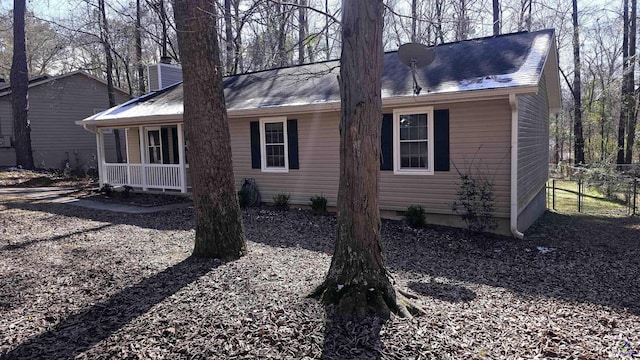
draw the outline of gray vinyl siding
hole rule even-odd
[[[182,69],[179,67],[174,65],[160,64],[155,64],[149,66],[148,70],[150,91],[155,91],[172,85],[182,81]]]
[[[545,185],[548,178],[549,140],[549,108],[544,76],[539,85],[537,94],[518,97],[519,124],[518,129],[518,211],[521,212],[533,199]]]
[[[234,170],[237,186],[241,185],[243,178],[250,177],[255,179],[264,201],[269,203],[277,193],[289,193],[293,204],[309,204],[309,198],[316,194],[325,194],[331,207],[336,204],[339,176],[339,113],[325,113],[290,115],[288,119],[298,119],[299,170],[291,170],[287,173],[267,173],[251,167],[250,128],[249,123],[258,119],[230,119],[230,127]],[[509,212],[510,148],[510,110],[508,99],[500,100],[437,105],[434,109],[450,109],[450,139],[451,159],[461,171],[469,166],[474,174],[480,171],[493,180],[496,199],[496,216],[507,217]],[[457,172],[452,165],[450,172],[437,172],[433,175],[396,175],[391,171],[381,171],[380,184],[380,210],[404,211],[411,204],[422,204],[429,213],[452,214],[452,204],[456,199],[459,181]],[[394,109],[385,109],[385,113],[391,113]],[[471,163],[475,153],[476,160]]]
[[[159,65],[155,64],[154,65],[150,65],[148,68],[148,77],[149,87],[150,91],[155,91],[159,89],[160,89],[158,75],[158,66]]]
[[[95,167],[97,150],[96,135],[75,124],[75,121],[83,119],[109,107],[106,85],[100,82],[81,74],[75,74],[70,76],[57,79],[29,89],[29,118],[31,122],[31,140],[35,166],[41,168],[62,168],[67,160],[72,168],[81,167]],[[105,151],[108,161],[115,161],[115,142],[114,135],[105,135]],[[13,165],[15,161],[15,152],[11,149],[11,159],[6,159],[0,155],[1,165]],[[116,95],[116,101],[120,103],[126,101],[127,97],[119,91]],[[2,119],[2,131],[5,132],[4,110],[0,110],[0,115]],[[122,140],[121,147],[124,156],[124,131],[120,135]],[[3,99],[1,106],[11,102]]]
[[[11,104],[11,100],[10,96],[0,97],[0,136],[4,136],[6,135],[13,136],[13,124]],[[13,148],[4,147],[0,147],[0,166],[11,166],[15,165],[15,153]]]

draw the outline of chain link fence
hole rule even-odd
[[[638,192],[640,191],[640,179],[636,178],[631,179],[623,178],[617,180],[593,181],[580,179],[551,179],[547,184],[547,208],[560,212],[571,213],[581,213],[597,215],[624,216],[635,216],[640,215],[640,201]]]

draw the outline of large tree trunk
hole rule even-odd
[[[136,26],[135,31],[136,53],[136,62],[138,77],[138,93],[141,95],[146,93],[144,77],[144,69],[142,61],[142,50],[141,27],[141,7],[140,0],[136,0]]]
[[[298,42],[298,64],[300,65],[304,64],[305,60],[305,45],[306,41],[308,24],[307,19],[307,0],[299,0],[299,13]]]
[[[417,35],[417,16],[418,18],[417,9],[417,0],[412,0],[411,7],[411,42],[415,43],[418,42]]]
[[[635,69],[636,43],[636,24],[637,4],[637,0],[631,0],[631,9],[629,29],[629,59],[628,80],[629,102],[627,138],[625,157],[625,164],[631,164],[632,162],[633,151],[635,136],[635,132],[637,120],[637,95],[634,90],[635,84],[635,78],[634,73]]]
[[[581,71],[580,48],[578,14],[577,0],[572,0],[573,12],[572,11],[573,31],[573,42],[574,64],[573,99],[574,97],[574,127],[575,145],[574,147],[575,157],[574,161],[576,165],[584,164],[585,160],[584,155],[584,142],[582,124],[581,84],[581,79],[580,75]]]
[[[493,18],[493,35],[497,37],[500,33],[500,9],[499,0],[493,0],[493,12],[492,10]]]
[[[34,164],[31,143],[30,133],[31,129],[28,119],[28,72],[26,52],[25,31],[25,15],[26,7],[25,0],[14,0],[13,22],[13,55],[12,64],[10,72],[10,85],[12,93],[12,106],[14,125],[14,145],[16,157],[16,165],[26,169],[34,169]]]
[[[174,0],[174,8],[184,79],[184,112],[183,119],[191,153],[190,164],[196,220],[196,236],[193,256],[208,257],[230,260],[239,258],[246,253],[246,245],[239,205],[235,189],[231,155],[230,136],[222,82],[223,72],[217,38],[217,24],[212,14],[215,10],[209,0]]]
[[[160,19],[161,21],[162,31],[161,58],[165,58],[168,56],[167,53],[167,44],[168,40],[167,29],[167,20],[165,7],[164,0],[160,0],[159,3]]]
[[[226,53],[225,70],[228,75],[232,73],[234,61],[233,60],[234,55],[233,46],[234,42],[233,35],[231,17],[231,0],[224,0],[224,11],[225,33],[225,47]]]
[[[113,81],[113,60],[109,35],[108,23],[107,21],[104,0],[98,0],[101,20],[101,39],[105,53],[106,59],[106,69],[107,85],[109,105],[110,108],[116,106],[115,93]],[[115,141],[117,163],[122,163],[123,159],[121,145],[120,133],[118,129],[114,129],[113,133]]]
[[[621,100],[622,100],[620,116],[618,127],[618,146],[617,159],[616,163],[619,165],[625,163],[625,135],[626,127],[628,123],[629,115],[630,96],[629,91],[629,11],[628,0],[623,0],[623,43],[622,47],[623,57],[623,74],[621,90]]]
[[[395,291],[387,276],[380,243],[381,224],[378,203],[378,188],[380,157],[380,138],[382,114],[381,89],[381,77],[383,62],[382,32],[383,24],[383,0],[370,1],[347,1],[343,3],[342,26],[342,49],[340,75],[341,109],[340,132],[340,176],[338,198],[338,224],[337,239],[331,265],[325,280],[312,295],[319,297],[323,302],[336,305],[339,312],[347,316],[363,317],[371,313],[388,317],[391,311],[410,316],[405,307],[398,302]]]
[[[444,0],[435,0],[436,20],[436,41],[440,41],[440,44],[444,43],[444,39],[443,22],[443,6]]]

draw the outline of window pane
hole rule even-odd
[[[277,122],[275,123],[265,123],[265,144],[284,144],[284,131],[282,122]]]
[[[401,168],[428,168],[428,141],[407,141],[400,143],[400,164]]]
[[[148,132],[149,146],[155,146],[160,145],[160,136],[159,131],[150,131]]]
[[[427,114],[413,114],[411,115],[400,115],[400,140],[427,140]]]
[[[266,157],[267,167],[285,167],[284,158],[284,145],[266,145]]]
[[[422,126],[418,128],[418,138],[421,139],[427,139],[427,128],[426,126]]]

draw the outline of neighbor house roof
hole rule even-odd
[[[417,81],[423,89],[419,96],[413,93],[413,78],[410,68],[401,62],[397,52],[384,53],[384,67],[382,77],[382,92],[383,104],[405,99],[426,100],[430,97],[445,96],[452,99],[461,94],[484,94],[488,91],[494,90],[522,93],[536,93],[543,74],[547,74],[546,84],[550,109],[560,109],[560,90],[554,30],[544,30],[535,32],[524,32],[443,44],[434,47],[435,59],[431,64],[417,70]],[[226,107],[230,115],[270,109],[312,108],[332,104],[334,109],[339,109],[340,94],[337,78],[339,74],[339,60],[329,61],[224,77]],[[92,126],[183,117],[183,85],[179,83],[168,88],[153,92],[88,118],[77,123]]]
[[[106,86],[107,84],[105,80],[96,77],[85,72],[81,70],[77,70],[72,72],[56,76],[41,75],[33,78],[29,79],[29,83],[28,87],[31,88],[52,82],[61,79],[76,75],[81,75]],[[12,91],[9,83],[3,83],[0,87],[0,97],[2,97],[11,94]],[[127,92],[117,87],[114,87],[115,90],[125,95],[129,94]]]

